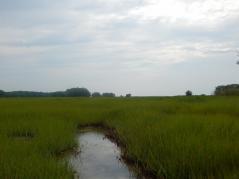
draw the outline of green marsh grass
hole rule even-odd
[[[235,179],[239,178],[239,97],[212,97],[196,96],[194,97],[169,97],[161,98],[157,97],[139,98],[48,98],[4,98],[0,99],[0,178],[6,179],[55,178],[73,178],[73,173],[64,160],[57,157],[57,154],[76,145],[75,136],[77,132],[77,126],[87,124],[104,123],[110,127],[115,128],[120,138],[126,145],[127,151],[127,155],[140,163],[144,164],[146,168],[152,170],[158,178],[218,178],[230,178]]]

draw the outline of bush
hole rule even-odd
[[[103,95],[101,96],[106,97],[115,97],[115,94],[113,93],[103,93]]]
[[[4,96],[5,94],[6,93],[2,90],[0,90],[0,97]]]
[[[70,88],[72,89],[67,89],[66,91],[66,95],[70,97],[90,97],[91,95],[91,94],[88,89],[84,88]]]
[[[187,92],[186,90],[186,96],[192,96],[192,91],[188,90]]]
[[[92,97],[101,97],[101,94],[98,92],[94,92],[93,94],[92,92]]]

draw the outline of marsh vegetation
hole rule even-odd
[[[124,145],[127,158],[135,162],[136,164],[143,165],[145,169],[152,172],[156,178],[239,178],[239,122],[238,118],[239,114],[239,97],[203,96],[192,96],[188,97],[172,97],[123,98],[24,98],[0,99],[0,178],[15,178],[19,179],[34,178],[42,178],[46,179],[59,178],[72,178],[74,174],[72,169],[66,159],[63,163],[57,156],[64,151],[77,147],[77,142],[75,138],[79,126],[84,125],[99,124],[103,124],[115,130],[120,140]]]

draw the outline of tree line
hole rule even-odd
[[[239,96],[239,84],[231,84],[229,85],[223,85],[216,87],[214,94],[218,96]]]
[[[8,92],[1,90],[0,91],[0,97],[116,97],[116,95],[115,94],[111,92],[107,92],[103,93],[95,92],[91,93],[87,88],[80,88],[76,87],[78,88],[71,88],[64,91],[46,92],[25,91],[14,91]],[[217,86],[214,92],[214,95],[219,96],[239,96],[239,84],[232,84],[228,85],[225,85]],[[189,89],[186,93],[186,96],[192,96],[192,93]],[[126,97],[131,97],[131,94],[126,94]]]
[[[98,92],[91,93],[87,88],[80,88],[76,87],[78,88],[71,88],[64,91],[46,92],[25,91],[14,91],[8,92],[1,90],[0,91],[0,97],[92,97],[113,97],[117,96],[113,93],[102,93],[102,94]]]

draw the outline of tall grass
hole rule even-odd
[[[131,98],[127,99],[113,98],[38,98],[25,98],[0,99],[0,178],[9,179],[42,178],[73,178],[73,173],[66,163],[58,158],[56,154],[76,145],[74,138],[79,124],[86,124],[103,123],[116,129],[121,139],[126,144],[128,156],[145,165],[145,167],[154,171],[158,177],[171,178],[239,178],[239,97],[183,97],[161,98]]]

